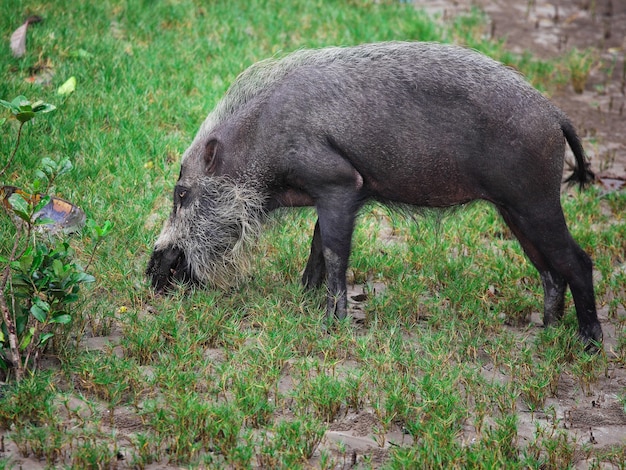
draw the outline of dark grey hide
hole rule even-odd
[[[165,290],[174,282],[187,280],[224,287],[246,267],[245,245],[256,236],[265,214],[281,206],[315,206],[318,217],[303,283],[307,289],[328,283],[327,317],[346,317],[346,274],[355,219],[360,208],[369,200],[426,207],[447,207],[482,198],[495,205],[540,273],[545,292],[544,324],[551,324],[563,317],[565,288],[569,286],[574,299],[581,337],[586,343],[602,341],[602,331],[596,315],[591,260],[570,236],[559,200],[566,141],[575,154],[575,168],[568,180],[584,186],[593,179],[575,130],[564,114],[514,71],[474,51],[446,44],[393,42],[342,48],[299,51],[283,58],[259,62],[241,74],[220,103],[208,117],[183,158],[181,172],[174,193],[174,208],[156,244],[147,272],[157,292]]]

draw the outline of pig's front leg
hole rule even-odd
[[[308,290],[316,288],[321,286],[325,280],[326,276],[326,267],[324,258],[322,241],[320,231],[320,225],[318,220],[315,225],[310,254],[306,267],[303,274],[302,281],[303,286]]]
[[[351,248],[351,242],[356,214],[360,206],[357,194],[352,191],[341,188],[337,188],[329,191],[321,198],[316,203],[323,258],[327,276],[328,292],[326,317],[329,324],[335,317],[340,320],[345,319],[347,312],[346,272]],[[313,251],[317,251],[316,246]],[[314,243],[316,242],[314,234]]]

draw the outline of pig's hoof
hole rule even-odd
[[[601,327],[599,323],[592,324],[594,325],[583,328],[579,331],[579,335],[585,346],[585,351],[592,354],[599,353],[602,349],[602,345],[603,335]]]

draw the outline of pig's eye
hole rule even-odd
[[[174,211],[176,212],[178,208],[185,207],[188,203],[189,188],[185,187],[181,185],[177,185],[174,189]]]
[[[217,140],[213,139],[208,142],[205,151],[204,159],[205,161],[205,173],[210,174],[214,172],[217,163],[218,157],[219,144]]]

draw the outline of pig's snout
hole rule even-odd
[[[151,257],[146,273],[150,280],[153,288],[158,294],[167,293],[176,283],[183,283],[189,281],[191,277],[185,255],[183,250],[174,247],[154,251]]]

